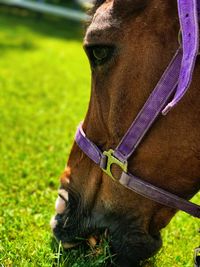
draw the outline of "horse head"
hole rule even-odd
[[[179,25],[176,1],[172,0],[98,0],[94,7],[91,20],[87,28],[84,40],[84,48],[90,61],[92,78],[91,97],[87,113],[83,123],[83,128],[88,138],[104,151],[117,146],[159,80],[179,45],[178,40]],[[86,238],[92,235],[98,235],[108,229],[113,252],[117,254],[119,265],[124,266],[132,266],[156,253],[161,246],[160,230],[167,225],[176,212],[176,210],[155,202],[137,194],[118,183],[114,181],[82,152],[75,142],[69,158],[66,170],[61,178],[61,185],[56,207],[58,213],[52,221],[52,226],[55,236],[62,241],[63,246],[67,248],[76,245],[79,241],[75,238],[80,237]],[[200,76],[196,73],[200,71],[199,61],[197,61],[191,87],[182,101],[165,119],[159,118],[129,161],[129,170],[143,180],[186,199],[190,198],[200,189],[200,134],[200,123],[199,94]],[[113,163],[112,172],[115,177],[120,177],[121,169]]]

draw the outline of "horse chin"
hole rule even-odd
[[[53,234],[56,240],[61,243],[64,249],[68,249],[76,247],[81,244],[84,240],[89,242],[87,243],[94,242],[94,238],[92,238],[91,230],[84,229],[79,227],[75,219],[71,221],[68,216],[64,213],[65,214],[57,214],[51,219],[50,224]]]

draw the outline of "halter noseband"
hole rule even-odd
[[[198,21],[200,17],[200,0],[178,0],[178,10],[182,36],[182,45],[178,50],[145,104],[115,150],[111,150],[103,152],[91,141],[86,136],[82,128],[82,124],[79,125],[76,135],[75,140],[81,150],[106,173],[115,180],[117,180],[112,176],[111,165],[114,164],[118,165],[122,170],[122,174],[119,182],[126,187],[147,198],[169,207],[181,210],[195,217],[200,218],[200,206],[183,199],[175,195],[144,181],[128,172],[128,161],[130,157],[135,151],[149,129],[160,114],[166,115],[181,99],[191,84],[192,78],[197,56],[199,52],[199,25]],[[169,103],[167,102],[173,97],[172,101]]]

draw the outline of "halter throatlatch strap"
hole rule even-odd
[[[81,150],[105,172],[112,178],[116,180],[112,174],[111,168],[112,164],[118,165],[122,170],[122,175],[119,181],[121,184],[135,192],[147,198],[169,207],[181,210],[196,217],[200,218],[200,206],[183,199],[162,189],[148,183],[128,172],[128,160],[138,146],[153,123],[160,114],[166,114],[182,97],[190,85],[195,64],[199,48],[199,38],[198,15],[200,19],[200,0],[198,0],[198,7],[196,0],[178,0],[178,6],[182,35],[182,47],[179,48],[171,62],[145,104],[116,149],[103,152],[91,141],[86,136],[82,128],[82,124],[79,125],[76,135],[75,140]],[[174,95],[173,100],[167,105],[169,99]]]

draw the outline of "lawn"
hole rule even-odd
[[[101,247],[96,250],[82,247],[64,253],[61,247],[53,241],[49,225],[50,218],[54,213],[54,203],[57,196],[57,189],[59,185],[59,175],[63,171],[70,149],[77,123],[83,118],[86,111],[90,92],[90,72],[88,63],[83,51],[81,42],[83,31],[81,26],[65,20],[44,20],[34,15],[30,17],[25,11],[19,15],[0,10],[0,266],[46,266],[92,267],[104,265],[105,258],[109,255],[109,249],[106,240]],[[199,221],[185,214],[179,212],[166,229],[162,233],[164,240],[164,246],[157,256],[145,263],[144,266],[172,267],[193,266],[193,249],[199,245],[200,239],[198,233]],[[200,202],[200,196],[196,196],[193,201]]]

